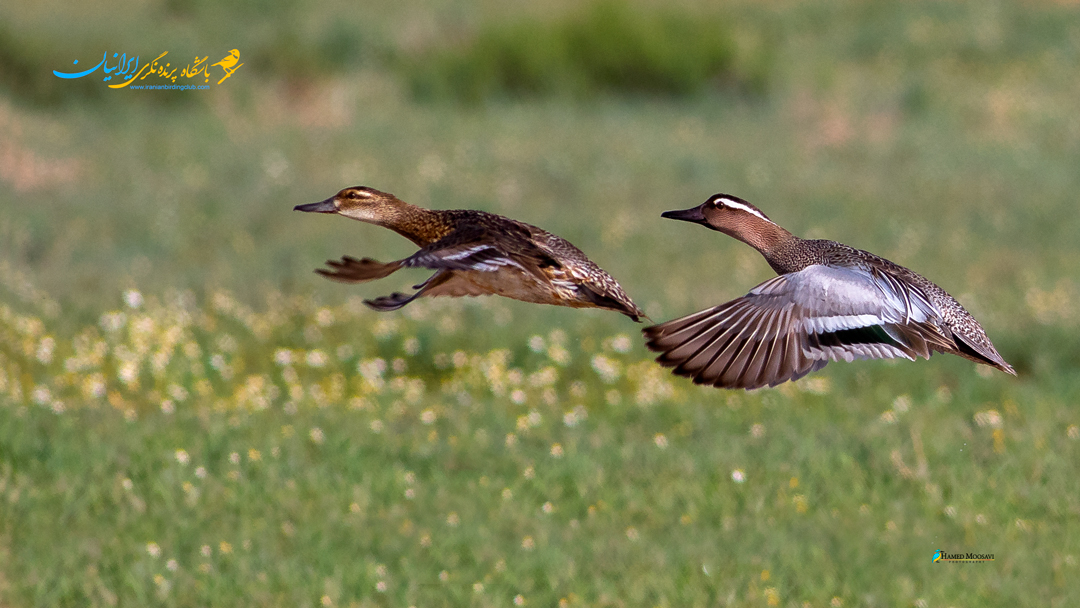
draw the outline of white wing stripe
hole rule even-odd
[[[809,333],[829,333],[842,330],[868,327],[882,324],[889,321],[880,316],[869,314],[850,315],[823,317],[810,317],[802,319],[802,328]]]
[[[450,260],[458,260],[466,258],[476,253],[495,248],[490,245],[483,244],[481,245],[473,246],[454,253],[443,255],[442,258]]]

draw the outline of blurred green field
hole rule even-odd
[[[465,103],[413,96],[409,62],[441,49],[461,49],[475,34],[574,15],[575,3],[422,2],[417,4],[130,2],[116,0],[90,8],[18,3],[0,5],[0,488],[0,606],[226,605],[373,606],[1070,606],[1080,604],[1079,375],[1080,183],[1080,12],[1068,3],[963,2],[666,4],[729,28],[736,66],[751,66],[762,85],[754,95],[720,81],[681,97],[604,91]],[[884,255],[935,280],[975,314],[1020,378],[976,368],[963,359],[835,364],[796,383],[750,393],[697,388],[653,365],[634,324],[618,314],[529,305],[495,298],[418,302],[396,313],[375,314],[360,303],[423,280],[422,272],[358,286],[329,283],[310,271],[343,254],[394,260],[412,247],[390,231],[338,218],[297,214],[291,208],[361,183],[428,207],[486,209],[544,227],[571,240],[614,275],[657,322],[740,296],[772,273],[755,251],[716,232],[659,218],[660,211],[695,206],[717,191],[741,195],[798,235],[837,240]],[[104,52],[223,55],[234,47],[248,63],[229,80],[206,91],[116,91],[40,76]],[[990,564],[931,564],[937,550],[994,553]]]

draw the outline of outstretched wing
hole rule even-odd
[[[413,255],[394,263],[402,267],[434,269],[436,273],[423,283],[415,286],[416,292],[410,295],[397,293],[365,301],[369,307],[382,311],[396,310],[420,297],[453,296],[472,296],[487,295],[491,292],[471,281],[463,273],[472,272],[496,272],[505,267],[512,267],[535,276],[542,281],[549,281],[540,268],[544,261],[541,255],[534,256],[524,255],[522,251],[508,252],[487,228],[478,225],[462,227],[451,234],[422,248]]]
[[[727,388],[758,388],[796,379],[825,365],[828,361],[879,358],[928,358],[933,350],[954,349],[952,337],[923,293],[900,282],[881,279],[868,270],[812,265],[801,271],[775,277],[755,287],[747,295],[708,310],[645,329],[648,348],[661,353],[657,361],[698,383]]]
[[[490,292],[484,290],[453,270],[442,269],[438,271],[423,283],[414,286],[418,291],[410,295],[396,292],[388,296],[383,296],[363,302],[371,308],[380,311],[389,311],[396,310],[421,297],[451,296],[452,297],[489,295]]]
[[[524,242],[520,243],[514,242],[516,248],[512,251],[508,251],[504,242],[482,226],[465,226],[447,236],[424,247],[411,256],[400,261],[403,267],[421,267],[437,270],[469,270],[485,272],[493,272],[507,266],[515,267],[532,274],[543,281],[548,281],[540,267],[554,262],[536,247]]]
[[[361,283],[385,277],[402,268],[401,262],[382,263],[370,258],[357,259],[350,256],[343,256],[340,261],[328,260],[326,263],[329,269],[317,268],[315,272],[331,280],[347,283]]]

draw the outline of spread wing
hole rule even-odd
[[[371,258],[364,258],[359,260],[350,256],[343,256],[340,261],[330,260],[326,262],[328,269],[316,269],[316,273],[331,280],[346,283],[358,283],[370,281],[388,276],[402,267],[400,262],[381,263]]]
[[[812,265],[801,271],[775,277],[755,287],[747,295],[708,310],[645,329],[648,348],[661,353],[657,361],[698,383],[727,388],[758,388],[796,379],[823,367],[829,361],[878,358],[928,358],[932,351],[955,350],[953,339],[926,296],[916,288],[868,270]]]
[[[389,311],[396,310],[421,297],[451,296],[452,297],[490,295],[488,291],[484,290],[452,270],[441,269],[422,283],[413,287],[419,291],[409,295],[397,292],[387,296],[383,296],[364,301],[370,308],[380,311]]]
[[[515,267],[535,275],[546,283],[547,278],[540,268],[555,262],[538,248],[528,242],[515,239],[499,238],[483,226],[465,226],[445,237],[424,247],[411,256],[402,260],[400,264],[405,267],[421,267],[436,270],[469,270],[485,272],[493,272],[507,266]]]
[[[508,251],[505,238],[499,239],[487,228],[481,225],[462,227],[447,236],[424,247],[409,257],[394,263],[399,267],[426,268],[436,270],[435,274],[421,284],[414,286],[418,291],[410,295],[398,293],[365,301],[371,308],[382,311],[396,310],[420,297],[453,296],[472,296],[487,295],[492,293],[470,281],[460,273],[469,271],[484,272],[495,272],[505,267],[512,267],[533,275],[545,283],[549,280],[540,267],[546,263],[541,251],[528,251],[528,243],[518,243],[511,241],[515,246],[514,251]]]

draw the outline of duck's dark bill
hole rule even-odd
[[[337,209],[332,198],[319,202],[294,206],[294,210],[306,212],[331,213],[336,213]]]
[[[668,211],[661,214],[661,217],[666,218],[698,223],[706,221],[700,206],[689,209]]]

